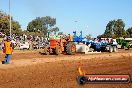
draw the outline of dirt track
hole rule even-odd
[[[76,82],[76,78],[79,74],[77,68],[80,66],[84,68],[87,72],[89,74],[130,74],[132,77],[132,50],[126,51],[122,50],[122,51],[115,53],[108,53],[94,54],[86,55],[82,54],[69,56],[70,55],[66,55],[54,56],[56,55],[47,56],[41,55],[36,52],[26,52],[28,51],[22,52],[14,52],[11,62],[12,63],[8,65],[4,65],[0,64],[0,88],[132,88],[132,83],[128,84],[87,84],[83,86],[78,85]],[[1,61],[3,57],[4,59],[4,53],[3,55],[1,51],[0,59]]]

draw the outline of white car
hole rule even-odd
[[[29,43],[27,42],[25,42],[25,44],[20,43],[20,48],[19,46],[20,50],[25,49],[29,49],[30,47]]]

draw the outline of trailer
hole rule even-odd
[[[104,52],[111,52],[109,53],[113,52],[117,52],[118,49],[116,39],[110,39],[106,41],[96,41],[90,42],[91,44],[91,48],[95,49],[93,50],[96,51],[101,52],[99,51]]]

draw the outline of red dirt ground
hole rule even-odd
[[[79,66],[83,67],[87,72],[87,74],[130,74],[132,77],[132,50],[122,50],[116,53],[109,53],[93,54],[83,55],[85,54],[69,55],[59,55],[61,56],[49,55],[50,56],[41,55],[36,51],[23,51],[25,52],[19,51],[14,51],[14,53],[12,57],[10,65],[6,65],[0,64],[0,88],[132,88],[132,83],[128,84],[87,84],[82,86],[78,85],[76,81],[76,77],[79,75],[78,70],[77,70]],[[4,53],[3,55],[1,51],[0,54],[0,60],[2,61],[4,57]]]

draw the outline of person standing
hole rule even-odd
[[[68,41],[73,41],[73,39],[72,35],[68,34]]]
[[[13,50],[12,47],[11,38],[9,37],[8,36],[5,42],[4,41],[3,53],[7,54],[6,55],[4,61],[2,61],[2,64],[9,64],[9,60],[10,61]]]

